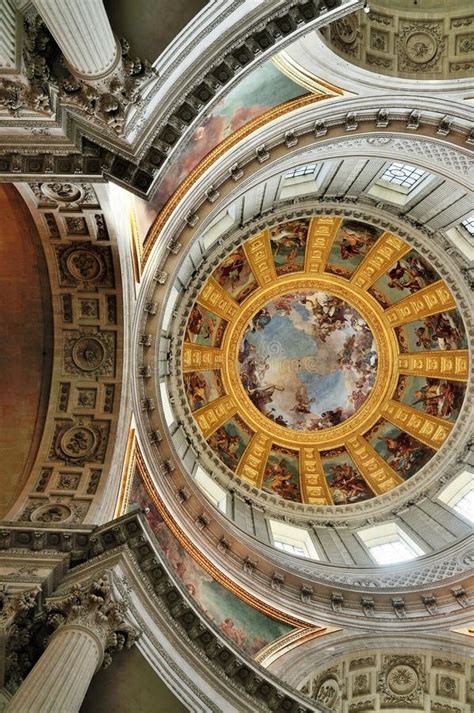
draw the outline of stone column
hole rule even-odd
[[[108,665],[114,652],[133,645],[138,635],[137,631],[124,621],[125,604],[113,601],[110,581],[106,576],[87,585],[75,585],[65,593],[52,597],[47,603],[47,624],[55,630],[44,652],[11,700],[6,709],[9,713],[78,713],[94,673],[103,665]]]
[[[121,58],[121,50],[114,37],[102,0],[33,0],[35,7],[59,46],[67,62],[72,73],[77,77],[87,81],[99,80],[112,73],[119,63]]]

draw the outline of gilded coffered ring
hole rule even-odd
[[[276,225],[235,246],[210,273],[206,265],[197,298],[183,301],[171,330],[177,350],[172,359],[182,360],[174,386],[188,398],[187,421],[199,427],[198,448],[210,448],[218,457],[222,469],[258,488],[288,500],[320,506],[354,504],[388,492],[412,476],[430,460],[451,432],[462,405],[468,373],[468,354],[464,327],[452,293],[431,264],[395,234],[364,222],[332,216],[319,215]]]

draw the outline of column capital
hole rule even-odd
[[[127,604],[123,601],[116,601],[113,594],[112,585],[109,574],[105,573],[91,581],[82,584],[74,584],[65,591],[52,596],[46,602],[46,619],[48,626],[52,627],[56,632],[65,627],[86,629],[97,639],[102,651],[102,666],[106,667],[111,663],[113,654],[124,648],[131,648],[141,632],[126,621]]]

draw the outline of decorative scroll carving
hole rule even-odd
[[[409,245],[389,232],[384,232],[355,271],[350,281],[361,289],[367,289],[393,264],[411,249]]]
[[[256,433],[247,446],[239,462],[236,473],[258,487],[261,483],[271,445],[271,440],[264,433]]]
[[[439,418],[421,412],[411,407],[401,403],[392,401],[388,401],[382,407],[382,415],[392,423],[416,438],[416,439],[434,449],[439,448],[446,439],[454,424]]]
[[[456,308],[456,303],[451,293],[442,281],[438,281],[403,299],[390,307],[385,311],[385,315],[389,323],[394,327],[444,311],[450,310]]]
[[[333,504],[333,502],[324,473],[319,452],[316,448],[303,446],[300,450],[300,472],[303,488],[304,501],[316,505],[324,505]]]
[[[243,247],[246,256],[253,272],[260,286],[264,287],[272,283],[277,278],[275,266],[269,240],[269,231],[264,231],[263,233],[245,243]]]
[[[194,416],[203,433],[204,437],[207,438],[229,419],[237,410],[237,406],[231,397],[225,396],[214,401],[195,412]]]
[[[459,381],[466,381],[468,377],[469,359],[469,355],[467,350],[454,350],[450,351],[441,351],[425,352],[407,353],[399,355],[398,360],[398,367],[400,372],[408,375],[423,376],[431,378],[441,378]]]
[[[219,284],[214,278],[209,278],[204,288],[200,294],[197,300],[199,304],[225,319],[228,320],[233,318],[240,307]]]
[[[205,369],[216,370],[221,368],[223,360],[223,352],[219,349],[195,344],[185,343],[183,347],[183,372]]]
[[[0,636],[4,641],[4,659],[3,684],[10,694],[14,694],[19,687],[31,668],[40,651],[34,637],[34,623],[39,587],[38,588],[21,592],[11,592],[7,589],[0,591]]]
[[[346,446],[351,456],[364,479],[375,493],[379,495],[390,490],[397,485],[404,481],[380,456],[365,439],[356,435],[347,439]]]
[[[335,237],[338,229],[342,221],[340,218],[328,217],[318,217],[311,220],[308,233],[308,240],[305,257],[305,271],[312,274],[316,274],[323,271]]]

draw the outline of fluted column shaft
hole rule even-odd
[[[58,629],[51,638],[44,652],[11,700],[6,709],[6,713],[78,713],[92,678],[103,657],[103,649],[97,636],[84,627],[65,625]]]
[[[90,80],[100,79],[112,72],[119,62],[121,55],[120,49],[117,45],[102,0],[33,0],[35,6],[60,48],[69,65],[70,71],[81,79]]]

